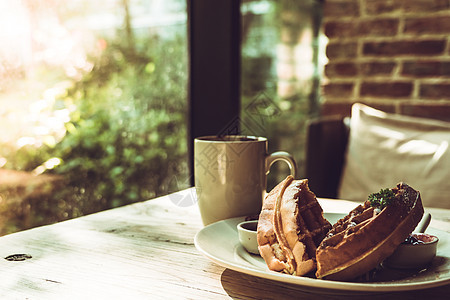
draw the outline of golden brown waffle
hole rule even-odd
[[[295,215],[299,229],[298,232],[298,240],[304,244],[305,244],[310,258],[315,258],[315,252],[317,247],[321,242],[325,236],[326,233],[331,229],[331,225],[323,216],[323,211],[314,194],[308,189],[307,182],[304,181],[297,184],[304,193],[298,197],[298,206],[297,204]]]
[[[322,247],[333,247],[337,245],[343,241],[349,235],[356,232],[363,226],[367,224],[374,216],[374,206],[373,208],[368,200],[363,205],[359,205],[354,209],[345,217],[337,222],[327,234],[325,238],[322,243]]]
[[[260,253],[271,270],[283,272],[300,276],[308,273],[316,269],[315,255],[317,247],[332,225],[323,217],[323,211],[314,194],[309,189],[308,184],[308,180],[293,180],[292,176],[288,176],[285,180],[275,187],[267,196],[264,201],[258,224],[258,241]]]
[[[318,267],[315,277],[336,280],[349,280],[366,273],[377,266],[386,258],[393,253],[398,246],[415,228],[423,215],[423,208],[420,193],[402,182],[391,190],[396,194],[393,202],[382,209],[372,207],[369,201],[357,207],[346,216],[335,224],[323,240],[317,249],[316,256]]]

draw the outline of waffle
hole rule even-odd
[[[323,211],[314,194],[309,189],[307,179],[301,180],[294,180],[292,176],[288,176],[285,180],[280,183],[265,197],[259,219],[258,223],[257,236],[259,251],[270,270],[301,276],[316,270],[316,264],[315,257],[316,249],[331,227],[331,225],[323,216]]]
[[[382,209],[372,207],[369,200],[355,208],[345,217],[337,222],[328,233],[316,250],[317,268],[316,277],[334,280],[350,280],[364,274],[378,266],[383,260],[392,254],[395,250],[415,228],[423,215],[423,208],[420,193],[404,183],[399,183],[396,188],[391,189],[395,195],[394,201]]]

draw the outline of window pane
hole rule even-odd
[[[243,1],[241,6],[242,20],[242,93],[241,97],[242,105],[241,118],[243,122],[241,131],[246,134],[267,136],[269,140],[269,151],[285,150],[291,153],[296,158],[300,178],[304,177],[305,129],[305,121],[318,114],[319,99],[318,94],[318,88],[324,57],[320,56],[322,45],[326,42],[319,32],[321,13],[320,1],[298,1],[286,0],[278,1],[262,0],[260,1]],[[290,172],[284,163],[280,162],[273,166],[267,183],[269,188],[285,177]]]
[[[66,1],[46,0],[0,1],[0,234],[66,219],[105,209],[155,197],[188,186],[186,136],[187,88],[187,30],[186,1],[182,0],[76,0]]]

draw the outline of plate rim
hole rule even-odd
[[[203,248],[199,239],[205,232],[228,222],[233,222],[237,224],[245,219],[245,217],[236,217],[219,221],[208,225],[199,230],[194,237],[194,244],[197,250],[213,262],[221,266],[232,270],[266,279],[293,284],[305,287],[323,288],[329,290],[334,290],[354,292],[374,292],[378,293],[383,292],[406,291],[426,289],[445,285],[450,283],[450,278],[444,278],[431,281],[406,283],[380,283],[364,283],[352,282],[336,281],[289,275],[268,270],[262,270],[245,266],[234,261],[232,262],[222,259],[211,253]],[[234,244],[234,248],[229,251],[235,252],[236,247],[241,247],[237,234]],[[325,214],[342,215],[346,215],[342,213],[329,212],[324,212]],[[435,229],[443,232],[447,234],[447,232],[434,228]]]

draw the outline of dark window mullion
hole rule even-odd
[[[189,85],[188,89],[189,121],[188,146],[190,171],[193,175],[193,139],[199,136],[220,134],[227,130],[227,126],[233,126],[239,133],[240,93],[240,37],[241,33],[240,22],[240,0],[188,0],[189,65]],[[191,176],[191,184],[193,184],[193,176]]]

